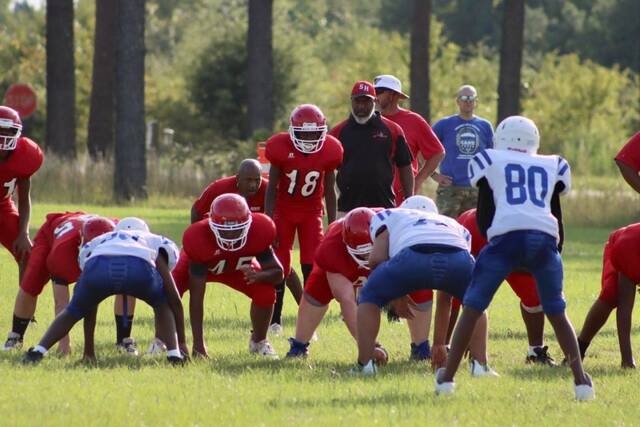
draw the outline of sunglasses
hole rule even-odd
[[[472,102],[476,100],[477,98],[476,96],[472,95],[462,95],[458,97],[458,99],[464,102]]]

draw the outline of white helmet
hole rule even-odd
[[[404,200],[400,206],[400,208],[418,210],[426,212],[434,213],[438,214],[438,209],[436,205],[432,199],[428,197],[421,195],[414,195]]]
[[[116,231],[128,230],[133,231],[137,231],[150,232],[148,225],[141,219],[136,217],[126,217],[119,221],[115,228]]]
[[[523,116],[511,116],[503,120],[496,129],[494,136],[494,143],[495,149],[504,150],[509,150],[526,153],[531,155],[536,154],[539,147],[540,138],[538,129],[533,121]]]

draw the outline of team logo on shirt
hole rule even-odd
[[[292,159],[296,157],[295,156],[293,152],[289,152],[288,157],[288,159]]]
[[[385,139],[387,138],[387,134],[381,130],[380,130],[376,132],[371,136],[375,139]]]
[[[462,125],[456,129],[456,144],[461,155],[471,155],[475,154],[478,150],[480,145],[480,135],[478,131],[475,127],[468,125]]]

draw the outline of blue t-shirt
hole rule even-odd
[[[456,114],[439,120],[432,128],[445,148],[445,157],[440,165],[440,173],[452,177],[453,185],[466,187],[470,186],[468,175],[468,162],[478,152],[488,148],[493,148],[493,128],[489,121],[475,116],[469,120],[465,120]]]

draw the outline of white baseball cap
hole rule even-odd
[[[402,92],[402,85],[400,80],[396,77],[392,75],[379,75],[373,79],[375,89],[382,88],[391,90],[397,93],[404,99],[408,99],[410,97]]]

